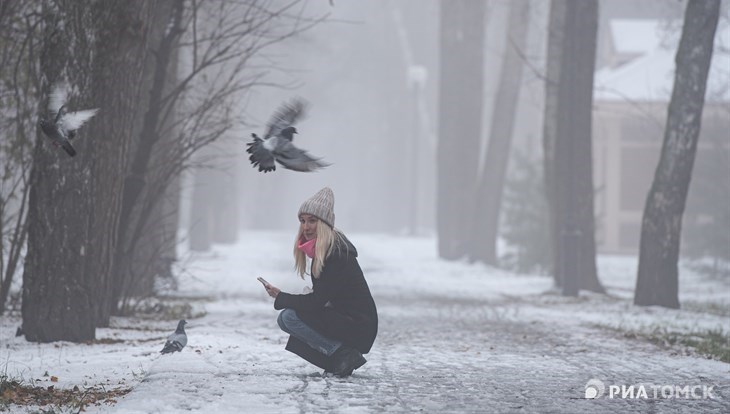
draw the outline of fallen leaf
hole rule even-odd
[[[52,381],[50,382],[58,382],[58,377],[54,376],[51,376],[50,380]]]

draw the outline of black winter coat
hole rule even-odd
[[[345,243],[341,242],[334,249],[331,255],[325,259],[319,278],[312,277],[313,293],[299,295],[279,292],[273,306],[278,310],[288,308],[295,310],[300,318],[308,325],[325,336],[339,340],[364,354],[369,352],[377,335],[378,319],[376,306],[357,260],[357,250],[346,238]],[[293,352],[312,363],[325,369],[329,369],[331,360],[296,338],[290,336],[286,349]]]

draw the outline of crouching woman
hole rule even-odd
[[[311,259],[310,275],[312,282],[312,292],[307,294],[293,294],[282,292],[272,284],[265,286],[269,295],[275,298],[274,308],[281,311],[278,318],[279,328],[291,335],[285,348],[329,373],[342,377],[350,376],[353,371],[367,362],[362,354],[369,353],[376,337],[378,321],[376,306],[357,260],[357,251],[343,233],[334,228],[334,196],[331,189],[324,188],[302,204],[298,213],[300,225],[295,241],[294,254],[296,271],[303,279],[307,273],[307,256]]]

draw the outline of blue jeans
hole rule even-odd
[[[300,319],[295,310],[287,308],[280,312],[277,321],[278,325],[282,330],[304,342],[314,349],[330,357],[335,351],[341,347],[343,343],[340,341],[326,337],[321,334],[306,324]]]

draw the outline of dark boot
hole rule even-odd
[[[348,346],[343,345],[331,356],[332,362],[332,368],[331,372],[340,377],[350,376],[354,370],[364,365],[367,361],[358,350],[355,349]]]

